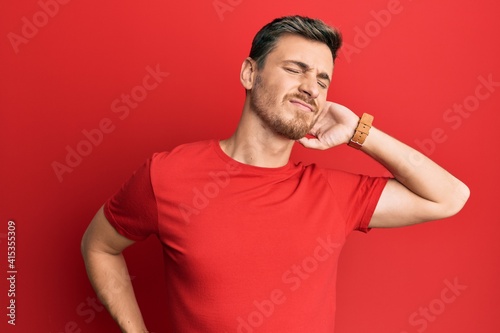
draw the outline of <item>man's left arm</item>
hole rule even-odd
[[[382,164],[394,175],[395,179],[389,180],[383,191],[368,227],[399,227],[448,217],[454,215],[460,211],[469,197],[469,189],[465,184],[423,154],[386,134],[376,128],[372,127],[368,136],[361,150]]]
[[[401,227],[427,221],[445,218],[453,215],[460,211],[469,197],[469,189],[465,184],[423,154],[377,129],[372,126],[361,150],[379,162],[393,174],[394,179],[389,180],[382,193],[368,227]],[[356,128],[359,118],[349,109],[339,104],[328,102],[310,133],[316,137],[312,139],[304,138],[298,141],[306,147],[316,149],[326,149],[349,142]]]

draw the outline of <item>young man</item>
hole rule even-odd
[[[242,64],[240,80],[247,93],[240,122],[231,138],[182,145],[170,151],[153,155],[97,213],[83,237],[82,250],[90,280],[103,303],[125,333],[147,332],[131,284],[127,281],[117,288],[115,280],[108,278],[127,271],[122,250],[154,233],[163,245],[169,311],[166,315],[171,332],[271,332],[330,333],[334,331],[336,270],[339,251],[352,230],[366,231],[375,227],[400,227],[455,215],[463,206],[470,195],[467,186],[423,155],[372,126],[373,117],[364,114],[361,119],[346,107],[326,100],[337,51],[341,44],[340,33],[320,21],[298,16],[277,19],[265,26],[254,38],[250,55]],[[288,160],[295,141],[309,148],[325,150],[345,143],[367,154],[382,164],[394,175],[394,179],[371,177],[324,169],[311,165],[294,164]]]

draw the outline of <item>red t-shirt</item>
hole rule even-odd
[[[246,165],[233,160],[223,152],[217,140],[182,145],[169,152],[154,154],[123,186],[105,205],[104,213],[109,221],[120,234],[132,240],[142,240],[155,233],[163,245],[168,311],[165,315],[170,326],[169,332],[238,333],[266,332],[279,333],[332,333],[334,329],[337,261],[341,248],[350,232],[357,229],[365,232],[387,179],[358,175],[290,162],[280,168],[265,168]]]

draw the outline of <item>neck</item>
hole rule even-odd
[[[283,166],[287,164],[289,160],[294,141],[277,134],[267,127],[255,113],[246,106],[243,111],[239,124],[234,134],[229,138],[220,142],[221,148],[225,153],[238,162],[255,166],[262,167],[274,168]]]

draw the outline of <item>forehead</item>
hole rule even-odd
[[[334,65],[333,61],[333,57],[330,50],[327,45],[318,41],[307,39],[298,35],[287,34],[280,37],[275,47],[268,55],[268,61],[279,63],[288,60],[300,61],[321,72],[332,73]]]

